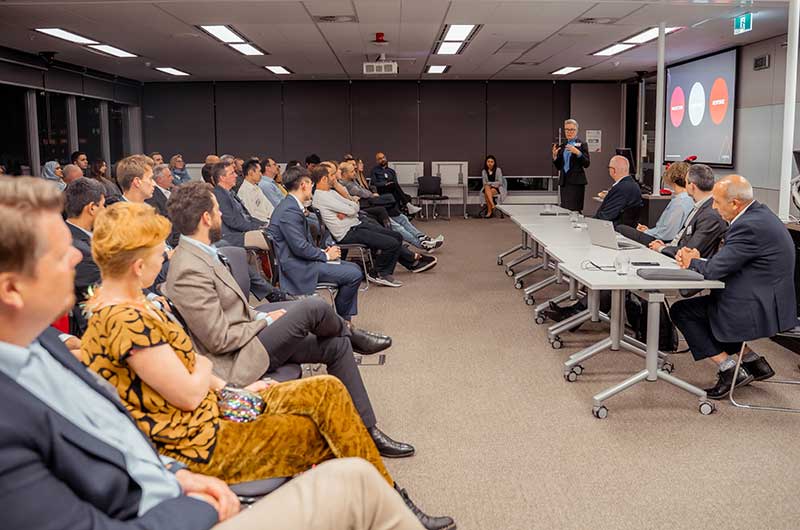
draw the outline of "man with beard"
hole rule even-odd
[[[388,166],[388,160],[384,153],[378,152],[375,157],[377,165],[371,170],[370,177],[370,183],[377,188],[378,194],[391,194],[395,199],[398,206],[412,216],[422,210],[420,207],[411,204],[411,196],[405,193],[398,182],[396,172]]]

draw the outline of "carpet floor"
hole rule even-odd
[[[428,513],[453,515],[460,530],[605,529],[797,528],[800,520],[798,462],[799,416],[769,412],[745,411],[720,401],[715,414],[703,417],[697,410],[697,399],[665,383],[641,384],[608,401],[609,417],[602,421],[591,416],[592,396],[643,368],[643,359],[626,352],[606,352],[585,363],[586,372],[573,384],[562,379],[562,364],[568,355],[601,338],[607,331],[606,324],[585,324],[578,332],[564,334],[564,348],[554,351],[547,342],[546,327],[533,323],[533,313],[496,262],[496,255],[519,241],[519,232],[509,220],[458,219],[416,223],[431,235],[444,234],[447,242],[436,252],[438,267],[421,274],[410,274],[399,266],[395,277],[406,284],[398,289],[374,286],[360,296],[360,314],[354,322],[360,327],[389,334],[394,340],[386,365],[361,367],[381,428],[395,438],[415,444],[418,453],[412,458],[386,461],[395,478]],[[757,382],[740,392],[743,399],[800,406],[800,389]],[[676,375],[699,386],[710,386],[716,375],[710,363],[694,363],[689,354],[673,355]],[[766,355],[780,377],[798,377],[797,356],[768,340],[755,343],[754,348]],[[537,302],[559,294],[565,286],[553,285],[537,294]],[[541,271],[527,281],[546,277]]]

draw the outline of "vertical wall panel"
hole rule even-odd
[[[277,83],[226,83],[215,84],[217,136],[217,148],[220,154],[229,153],[245,157],[256,156],[260,157],[269,156],[276,160],[284,160],[282,146],[283,142],[282,133],[281,85]]]
[[[420,160],[418,126],[419,112],[417,100],[418,96],[418,83],[414,81],[361,81],[353,83],[351,87],[352,113],[352,154],[357,158],[363,158],[367,170],[374,165],[374,154],[379,151],[385,151],[390,160]]]
[[[421,100],[420,110],[421,114],[421,159],[425,161],[425,172],[431,171],[431,161],[456,161],[465,160],[469,162],[469,173],[473,175],[478,174],[484,158],[486,145],[486,83],[481,81],[473,82],[460,82],[435,81],[423,83],[420,88]]]
[[[202,163],[208,153],[215,153],[215,143],[213,85],[209,83],[156,83],[144,85],[144,121],[143,126],[145,152],[160,151],[166,160],[175,153],[181,153],[187,163]]]
[[[284,158],[303,160],[309,153],[317,153],[323,160],[332,159],[339,160],[350,150],[349,87],[347,82],[325,81],[302,82],[303,81],[284,83]]]

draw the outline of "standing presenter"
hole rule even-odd
[[[564,122],[564,132],[567,140],[560,145],[553,143],[552,148],[553,165],[560,171],[559,185],[560,189],[561,206],[566,209],[579,212],[583,210],[585,189],[587,182],[585,170],[590,164],[590,158],[587,144],[578,138],[578,122],[573,119],[569,119]]]

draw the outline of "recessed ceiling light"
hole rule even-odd
[[[579,70],[583,68],[581,67],[567,66],[569,67],[564,67],[551,73],[551,75],[567,75],[574,72]]]
[[[169,67],[157,67],[156,70],[160,71],[167,74],[175,76],[189,76],[190,74],[182,71],[175,68]]]
[[[245,39],[243,38],[226,25],[203,25],[199,27],[220,41],[227,44],[234,43],[244,43]]]
[[[658,26],[647,30],[641,33],[629,38],[623,41],[624,43],[629,44],[643,44],[652,40],[658,38],[659,30]],[[665,29],[665,34],[669,34],[682,28],[680,27],[669,27]]]
[[[442,74],[446,72],[449,67],[448,65],[429,65],[427,69],[427,73],[432,74]]]
[[[36,28],[35,31],[78,44],[99,44],[98,41],[93,40],[59,28]]]
[[[463,42],[443,42],[439,44],[439,45],[435,53],[443,55],[453,55],[458,54],[463,45]]]
[[[612,56],[618,54],[636,46],[635,44],[625,44],[619,43],[613,45],[609,47],[594,53],[593,56]]]
[[[446,41],[453,41],[460,42],[466,40],[471,33],[475,27],[475,25],[459,25],[450,25],[447,31],[443,40]]]
[[[264,53],[253,45],[246,43],[240,44],[229,44],[230,47],[236,50],[242,54],[248,56],[257,56],[264,55]]]
[[[123,58],[134,58],[138,56],[126,51],[109,45],[103,44],[99,44],[97,45],[89,45],[89,48],[91,48],[113,56]]]
[[[266,69],[277,75],[290,75],[292,72],[286,68],[282,66],[265,66]]]

